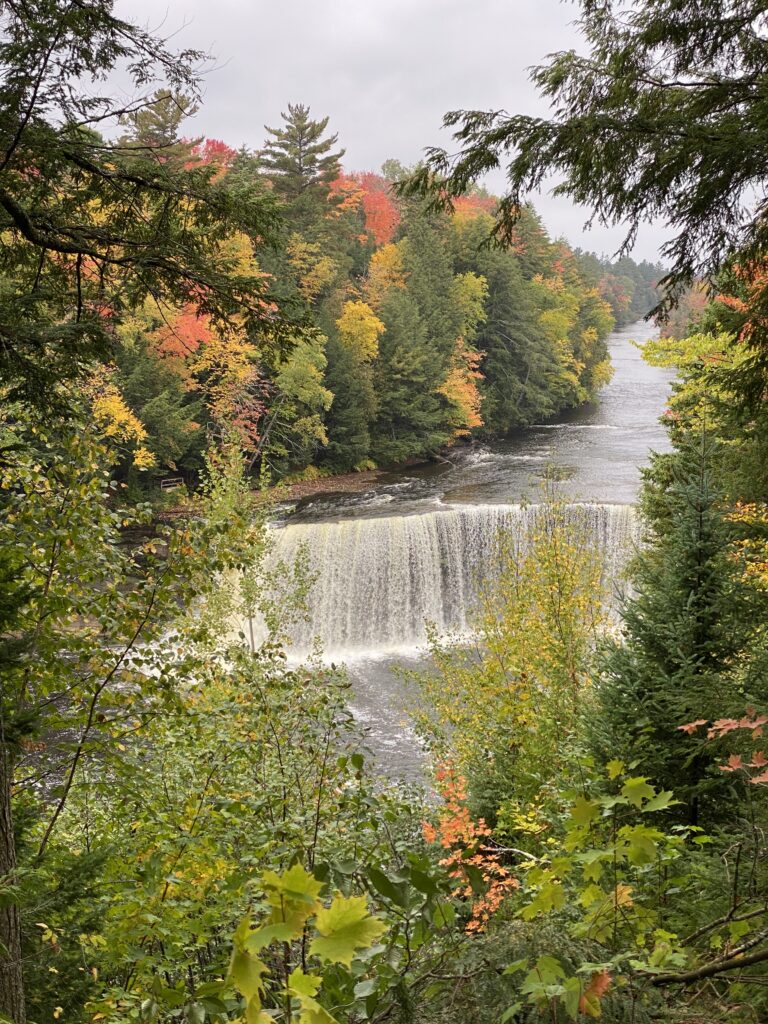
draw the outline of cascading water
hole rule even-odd
[[[492,504],[456,507],[422,514],[290,525],[274,531],[274,559],[291,563],[304,547],[317,578],[309,596],[309,619],[294,630],[294,653],[308,651],[318,636],[327,655],[347,657],[374,652],[411,650],[425,640],[425,622],[434,623],[440,631],[467,631],[479,580],[494,574],[500,531],[509,531],[522,546],[543,523],[547,506]],[[636,516],[631,505],[573,504],[564,507],[565,526],[572,527],[580,541],[594,547],[601,560],[606,578],[616,581],[638,537]]]
[[[440,631],[466,632],[479,578],[491,577],[496,567],[496,539],[502,527],[522,544],[535,533],[542,511],[535,505],[509,504],[539,493],[542,479],[552,479],[551,468],[556,468],[560,494],[571,502],[565,515],[583,544],[593,547],[603,560],[605,584],[621,588],[622,569],[638,538],[639,528],[632,506],[637,494],[641,471],[652,449],[663,451],[668,443],[659,419],[665,407],[672,373],[644,363],[632,340],[644,341],[656,332],[651,324],[637,324],[614,333],[608,341],[616,373],[595,404],[565,413],[559,422],[527,427],[508,438],[455,449],[446,460],[420,467],[405,467],[388,474],[365,493],[326,493],[304,501],[291,513],[287,527],[274,529],[274,558],[292,561],[303,543],[318,578],[309,596],[309,620],[295,631],[294,655],[301,656],[318,636],[328,657],[346,662],[352,686],[351,705],[384,772],[419,780],[423,753],[408,724],[407,708],[418,697],[396,667],[425,668],[419,647],[425,637],[425,619],[434,622]]]

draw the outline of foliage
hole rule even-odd
[[[468,782],[471,809],[487,818],[500,837],[514,841],[515,834],[536,835],[541,807],[552,799],[571,774],[578,719],[589,700],[591,654],[604,617],[600,562],[559,500],[552,499],[530,509],[529,534],[524,540],[503,532],[498,539],[497,574],[480,585],[469,645],[456,636],[439,637],[433,630],[429,638],[431,666],[417,677],[427,705],[417,716],[417,723],[438,758],[451,761]],[[534,820],[525,819],[530,809]]]
[[[597,745],[607,759],[615,757],[639,764],[643,772],[675,792],[686,804],[690,823],[711,819],[726,797],[722,779],[713,769],[712,754],[708,757],[695,744],[674,742],[677,727],[698,713],[704,716],[743,700],[743,694],[762,695],[762,610],[758,593],[742,581],[739,563],[732,557],[731,538],[713,471],[715,453],[706,436],[686,442],[656,514],[654,537],[637,562],[633,576],[633,593],[623,607],[623,637],[608,652],[598,693],[600,708],[594,731],[601,736]]]
[[[289,103],[287,113],[282,114],[284,127],[266,129],[270,137],[259,155],[259,163],[287,207],[286,213],[290,222],[302,230],[310,222],[319,206],[325,202],[333,180],[337,177],[343,150],[331,152],[338,136],[323,137],[328,124],[328,117],[316,121],[311,119],[309,107]]]
[[[200,54],[188,51],[173,53],[162,41],[114,14],[111,0],[65,9],[52,0],[36,6],[34,19],[24,5],[10,5],[5,12],[0,58],[3,67],[0,178],[0,226],[4,239],[0,263],[0,325],[5,379],[21,394],[44,406],[57,380],[83,372],[93,355],[110,352],[114,323],[151,295],[165,304],[192,304],[223,327],[239,316],[250,329],[259,329],[265,348],[280,344],[281,317],[265,315],[266,280],[241,266],[227,251],[226,240],[238,232],[264,240],[275,235],[275,206],[264,190],[246,193],[216,181],[217,167],[197,162],[188,167],[175,160],[164,161],[150,145],[125,146],[98,133],[132,116],[137,126],[150,107],[166,116],[170,95],[187,94],[182,106],[189,110],[197,97]],[[123,100],[103,93],[102,80],[114,67],[125,73],[126,88]],[[147,84],[165,81],[167,87],[148,97],[140,94]]]
[[[731,251],[745,249],[758,253],[766,240],[763,219],[753,191],[760,192],[764,178],[762,123],[765,102],[759,84],[766,72],[766,56],[762,40],[766,23],[763,8],[744,0],[729,4],[671,0],[624,9],[619,3],[582,0],[579,26],[588,48],[584,55],[573,50],[553,54],[548,63],[532,70],[532,80],[553,110],[549,118],[494,111],[452,111],[443,118],[461,149],[455,157],[440,149],[429,149],[426,161],[405,186],[406,194],[430,192],[439,207],[465,192],[481,175],[505,162],[508,188],[498,207],[496,234],[509,240],[525,199],[551,173],[562,179],[555,192],[591,209],[599,221],[628,227],[622,252],[629,252],[643,220],[661,219],[672,226],[673,236],[661,249],[673,268],[666,282],[677,287],[718,271]]]
[[[485,929],[510,888],[516,888],[519,883],[500,862],[500,852],[490,844],[491,831],[482,817],[476,823],[471,817],[467,803],[465,780],[447,765],[436,769],[435,776],[442,800],[437,825],[425,821],[424,834],[428,842],[437,843],[447,852],[440,862],[454,882],[454,895],[471,901],[471,915],[465,929],[469,932],[477,932]]]

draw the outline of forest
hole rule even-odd
[[[768,1017],[768,412],[768,228],[764,211],[768,15],[747,1],[582,2],[580,28],[589,53],[558,52],[532,73],[551,117],[462,110],[446,114],[457,152],[431,149],[415,168],[388,162],[379,174],[343,171],[336,136],[302,104],[290,105],[259,153],[183,136],[183,119],[201,99],[199,57],[118,16],[111,0],[0,0],[0,1021],[4,1024],[172,1024],[559,1024],[600,1019],[609,1024],[756,1024]],[[676,374],[663,420],[669,445],[644,468],[637,512],[642,533],[617,608],[596,550],[553,487],[528,538],[498,534],[495,572],[481,580],[468,643],[430,629],[427,660],[410,677],[419,698],[411,719],[427,756],[422,786],[384,777],[351,710],[351,682],[343,665],[289,656],[292,630],[304,619],[317,572],[304,556],[275,562],[268,484],[429,458],[471,438],[500,436],[596,399],[609,378],[607,334],[655,308],[663,330],[643,348],[646,361]],[[627,231],[621,258],[609,262],[547,237],[529,196],[553,171],[562,193]],[[659,217],[672,229],[657,266],[629,258],[640,223]],[[158,515],[161,481],[178,475],[188,492],[180,516]],[[485,171],[504,166],[509,191],[494,199],[478,183]],[[116,67],[133,92],[109,87]]]
[[[253,153],[214,139],[182,140],[183,118],[195,110],[185,96],[158,92],[149,106],[132,115],[121,143],[130,154],[159,146],[166,169],[200,168],[226,191],[243,190],[279,200],[280,226],[271,245],[244,233],[231,240],[232,254],[255,262],[279,309],[290,311],[293,333],[284,347],[267,354],[252,335],[224,336],[194,300],[175,306],[150,297],[119,324],[113,361],[95,373],[89,385],[101,416],[121,420],[123,447],[115,478],[128,482],[136,496],[156,494],[158,480],[179,474],[193,486],[198,480],[210,432],[235,423],[257,484],[384,466],[431,457],[464,438],[503,434],[591,400],[610,374],[605,340],[611,329],[644,316],[658,301],[654,286],[664,270],[626,257],[614,264],[550,239],[532,207],[525,207],[512,248],[482,248],[491,231],[498,200],[479,189],[461,198],[451,216],[426,214],[423,201],[397,199],[392,186],[409,172],[395,160],[387,161],[381,173],[345,173],[327,118],[312,120],[308,106],[289,104],[280,128],[268,129],[263,150]]]

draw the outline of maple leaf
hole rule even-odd
[[[732,772],[745,768],[741,755],[733,754],[729,756],[728,764],[720,766],[722,771]]]
[[[330,907],[322,909],[317,912],[315,924],[320,935],[312,940],[310,947],[310,953],[330,962],[343,964],[349,968],[357,950],[369,947],[386,931],[386,924],[369,914],[366,896],[348,897],[337,895],[333,900]]]
[[[579,1012],[594,1017],[600,1017],[600,1001],[610,987],[612,978],[608,971],[603,970],[592,975],[591,979],[579,1002]]]
[[[708,720],[697,720],[677,727],[679,731],[683,731],[690,735],[692,735],[701,725],[706,725]]]
[[[762,767],[768,765],[768,760],[762,751],[754,751],[752,759],[750,763],[750,767]]]

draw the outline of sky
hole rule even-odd
[[[528,69],[556,50],[580,48],[576,3],[563,0],[290,0],[117,0],[118,13],[173,40],[174,45],[204,50],[214,58],[205,73],[203,106],[186,125],[186,135],[218,138],[235,147],[261,148],[265,139],[264,125],[278,126],[288,102],[308,104],[313,118],[330,117],[329,126],[347,152],[342,162],[348,171],[379,170],[385,159],[395,158],[407,165],[418,161],[429,144],[451,148],[450,136],[440,128],[444,112],[457,108],[504,109],[511,113],[546,114],[547,108],[528,79]],[[552,237],[563,236],[572,244],[611,256],[625,235],[621,228],[583,230],[590,212],[549,194],[552,181],[541,195],[531,197]],[[655,261],[663,232],[650,226],[640,234],[633,256]],[[496,194],[504,188],[501,171],[484,182]]]

